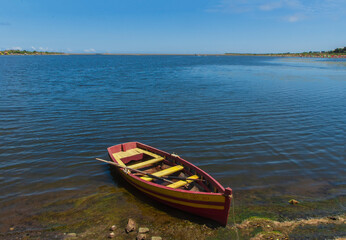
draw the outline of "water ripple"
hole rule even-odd
[[[92,159],[97,156],[107,157],[106,147],[128,141],[140,141],[169,152],[175,152],[207,171],[222,183],[237,190],[273,188],[287,189],[291,193],[305,187],[329,184],[330,192],[336,195],[341,194],[332,187],[345,185],[344,169],[345,123],[345,86],[346,64],[340,60],[323,62],[318,60],[247,57],[112,56],[1,56],[0,61],[0,162],[0,190],[3,194],[0,199],[62,191],[68,189],[76,190],[111,181],[108,168]]]

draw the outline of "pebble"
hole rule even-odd
[[[145,227],[140,227],[139,229],[139,233],[145,233],[149,232],[149,228]]]
[[[297,204],[300,202],[294,199],[291,199],[290,201],[289,199],[289,203],[293,205]]]
[[[163,239],[159,236],[154,236],[150,239],[153,240],[161,240]]]
[[[145,240],[146,238],[146,234],[138,234],[136,238],[136,240]]]
[[[117,229],[116,225],[112,225],[110,228],[110,231],[113,231]]]
[[[112,231],[110,234],[109,232],[108,238],[114,238],[115,236],[115,235]]]
[[[77,237],[77,234],[75,233],[67,233],[65,237],[63,238],[66,239],[71,239],[69,238],[74,239]]]
[[[132,219],[130,218],[128,221],[128,223],[125,230],[126,230],[127,234],[128,233],[135,230],[136,226],[136,222]]]

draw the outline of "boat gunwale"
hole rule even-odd
[[[116,146],[121,146],[125,144],[136,144],[136,146],[141,148],[144,147],[143,149],[148,150],[154,150],[154,154],[156,152],[163,154],[164,156],[168,156],[182,163],[185,169],[186,166],[194,169],[199,174],[204,177],[204,179],[208,180],[212,185],[217,188],[219,192],[216,193],[212,192],[196,192],[188,190],[170,188],[156,183],[147,181],[142,179],[139,177],[132,174],[133,173],[125,174],[145,184],[152,185],[150,186],[156,187],[174,192],[186,193],[191,194],[202,195],[225,196],[225,188],[212,177],[207,173],[193,164],[182,158],[178,156],[172,156],[172,155],[168,153],[145,144],[138,142],[129,142],[125,143],[112,146],[108,148],[107,149],[109,153],[109,155],[114,162],[117,162],[113,155],[115,152],[110,149]],[[123,167],[120,167],[121,170],[123,170]],[[230,196],[232,195],[227,195]]]

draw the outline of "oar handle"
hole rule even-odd
[[[106,163],[120,167],[122,167],[122,166],[114,162],[105,160],[103,159],[97,158],[95,159]]]

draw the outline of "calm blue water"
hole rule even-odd
[[[19,197],[61,193],[69,190],[80,191],[84,189],[114,184],[107,166],[94,160],[95,156],[107,158],[106,147],[129,141],[139,141],[163,150],[176,153],[210,173],[225,186],[230,186],[235,190],[268,189],[278,193],[325,197],[338,196],[345,193],[345,126],[346,60],[336,60],[258,57],[209,56],[0,56],[0,203],[13,200]]]

